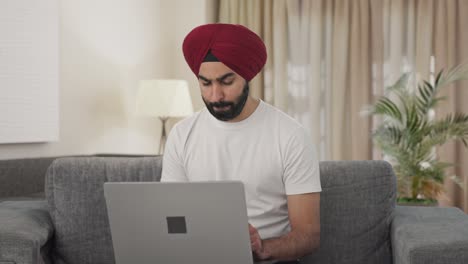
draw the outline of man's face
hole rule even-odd
[[[204,62],[201,65],[198,77],[203,101],[212,115],[219,120],[225,121],[229,121],[237,117],[242,111],[248,97],[249,90],[248,83],[240,76],[221,62]]]

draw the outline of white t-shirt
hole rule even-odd
[[[243,182],[245,190],[249,221],[258,231],[262,239],[278,237],[290,231],[286,195],[321,192],[318,162],[313,146],[305,130],[298,122],[279,110],[261,100],[258,107],[248,118],[238,122],[226,122],[220,121],[213,117],[206,108],[179,122],[175,125],[169,134],[163,158],[162,177],[161,181],[187,181],[238,180]]]

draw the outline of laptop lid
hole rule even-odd
[[[222,263],[226,264],[253,263],[248,226],[248,219],[243,184],[239,182],[186,182],[182,183],[156,182],[109,182],[104,184],[104,189],[114,250],[116,264],[141,263],[163,263],[180,264],[195,263],[214,264]]]

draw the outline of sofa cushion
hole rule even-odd
[[[362,264],[369,263],[392,263],[390,233],[390,227],[395,206],[396,186],[396,180],[391,165],[383,161],[331,161],[320,163],[320,170],[322,187],[321,200],[321,241],[319,251],[314,254],[303,259],[303,263],[345,263],[349,264],[356,263]]]
[[[46,196],[50,209],[51,217],[55,227],[54,247],[53,254],[54,263],[80,264],[93,263],[115,263],[105,201],[103,191],[103,182],[114,181],[159,181],[161,172],[161,156],[156,157],[141,157],[135,158],[121,157],[87,157],[61,158],[54,161],[47,172],[46,179]]]

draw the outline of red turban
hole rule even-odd
[[[250,30],[242,25],[224,24],[207,24],[194,28],[185,38],[183,44],[183,51],[185,59],[194,74],[198,76],[201,63],[209,52],[215,56],[220,61],[248,81],[254,78],[261,70],[265,64],[267,59],[266,48],[260,37]]]

